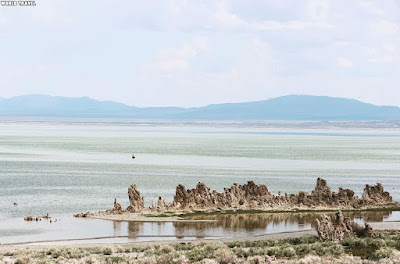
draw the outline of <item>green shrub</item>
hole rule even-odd
[[[228,242],[226,243],[227,247],[232,248],[241,247],[239,246],[243,243],[233,242]]]
[[[337,245],[333,245],[329,247],[329,250],[330,254],[337,256],[338,256],[344,253],[344,249],[342,245],[336,244]]]
[[[307,236],[298,237],[294,238],[289,238],[280,240],[280,244],[287,243],[291,245],[309,244],[314,243],[319,241],[319,238],[316,236],[307,235]]]
[[[294,248],[292,247],[285,247],[287,248],[283,248],[282,253],[283,256],[288,257],[292,257],[296,255],[296,252]]]
[[[241,257],[246,258],[252,255],[249,254],[249,251],[242,248],[235,248],[231,250],[233,251],[232,252],[235,254],[236,254],[237,257]]]
[[[51,254],[52,258],[58,258],[62,256],[62,254],[61,250],[55,249],[50,249],[49,254],[50,256]]]
[[[316,242],[318,243],[314,243],[311,247],[312,249],[317,255],[322,256],[327,255],[329,251],[329,246],[324,243],[326,242]]]
[[[393,248],[383,247],[373,252],[369,257],[372,259],[379,259],[386,258],[390,257],[393,253]]]
[[[104,251],[104,247],[91,247],[93,248],[88,248],[84,250],[90,254],[99,254],[101,255],[105,253],[103,253]]]
[[[297,253],[308,254],[312,251],[310,250],[312,250],[310,245],[308,244],[301,244],[297,246],[296,245],[295,249]]]
[[[247,259],[247,263],[252,264],[261,264],[265,263],[265,258],[260,256],[253,256],[255,257],[250,257]]]
[[[113,256],[109,257],[106,257],[105,260],[106,263],[109,264],[114,263],[112,264],[117,263],[121,263],[126,262],[124,258],[119,256]]]
[[[171,245],[175,248],[175,250],[179,251],[183,251],[192,250],[197,246],[190,242],[186,243],[182,243],[176,244]]]
[[[386,246],[389,247],[396,248],[399,241],[389,240],[385,240]]]
[[[24,258],[19,258],[15,260],[14,264],[26,264],[31,263],[31,259],[28,257],[22,257]]]
[[[236,257],[229,249],[223,248],[219,248],[221,249],[216,250],[214,254],[215,258],[218,263],[223,264],[236,263]]]
[[[366,241],[367,245],[369,248],[378,249],[382,247],[386,246],[386,244],[384,240],[379,238],[367,238]]]
[[[172,252],[173,250],[174,252],[174,248],[170,247],[172,246],[167,245],[163,245],[160,249],[160,250],[163,254],[167,254]]]
[[[157,259],[157,264],[166,264],[173,263],[173,259],[171,255],[167,254],[164,254],[160,256]]]
[[[7,252],[2,255],[6,256],[10,256],[10,257],[14,256],[14,252]]]
[[[190,250],[186,252],[186,255],[189,260],[192,260],[199,261],[205,258],[212,258],[214,252],[212,251],[207,251],[203,248],[195,248],[192,250]]]
[[[277,247],[267,247],[269,248],[265,248],[265,255],[272,256],[276,256],[278,251],[279,251],[279,248]]]
[[[112,255],[113,253],[113,248],[111,247],[104,247],[101,252],[103,255]]]

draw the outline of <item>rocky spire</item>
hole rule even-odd
[[[132,184],[128,189],[128,193],[130,204],[127,209],[130,212],[142,212],[145,207],[144,199],[145,198],[141,197],[140,193],[137,189],[136,185],[134,184]]]
[[[319,236],[321,240],[336,241],[340,241],[349,236],[366,237],[372,237],[376,235],[373,230],[366,222],[364,227],[357,223],[356,223],[348,217],[344,217],[341,211],[337,211],[333,217],[330,217],[326,215],[322,215],[319,219],[316,219],[316,229]]]

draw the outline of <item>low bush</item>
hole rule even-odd
[[[367,247],[371,248],[376,249],[386,246],[386,244],[385,240],[384,240],[380,238],[368,238],[366,239]]]
[[[214,256],[217,262],[221,264],[237,263],[236,262],[237,258],[235,254],[231,253],[233,252],[226,248],[220,248],[215,251]]]
[[[89,264],[100,263],[139,263],[156,264],[177,263],[181,264],[192,263],[271,263],[276,257],[280,263],[400,263],[400,251],[396,250],[400,245],[400,231],[386,232],[381,230],[378,237],[370,238],[360,238],[348,237],[339,243],[329,242],[321,242],[316,236],[308,236],[276,240],[247,241],[206,243],[180,243],[140,246],[136,245],[122,245],[80,248],[76,247],[58,247],[45,250],[41,249],[14,249],[9,252],[0,253],[0,264],[7,263],[29,264],[34,263],[85,263]],[[358,255],[354,258],[351,254]]]
[[[127,262],[125,261],[127,260],[123,257],[117,256],[110,256],[112,257],[107,257],[105,258],[105,262],[108,264],[123,263]]]
[[[383,247],[376,250],[368,256],[372,259],[376,259],[389,258],[393,253],[393,248]]]

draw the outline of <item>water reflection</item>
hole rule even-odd
[[[65,217],[56,222],[51,223],[48,221],[28,222],[18,218],[2,221],[0,225],[0,242],[4,244],[9,243],[23,243],[35,241],[46,241],[50,244],[56,241],[61,244],[68,243],[76,243],[73,239],[79,239],[79,243],[92,243],[96,237],[95,243],[109,243],[141,241],[175,241],[183,239],[188,240],[194,240],[202,238],[236,238],[283,232],[307,230],[312,229],[315,219],[320,215],[315,213],[292,213],[270,214],[256,214],[206,215],[189,217],[188,220],[215,220],[211,222],[135,222],[113,221],[97,219],[83,219],[70,217]],[[400,211],[382,211],[378,212],[345,212],[344,214],[354,219],[360,223],[365,222],[400,221]]]
[[[293,231],[310,230],[314,225],[315,219],[321,214],[315,213],[275,213],[273,214],[263,213],[261,214],[235,214],[213,215],[205,215],[188,217],[189,220],[215,220],[211,222],[157,222],[159,223],[128,222],[128,237],[132,239],[143,236],[166,237],[174,237],[178,238],[191,237],[201,238],[210,237],[239,237]],[[349,217],[360,223],[367,222],[376,222],[400,220],[400,212],[384,211],[378,212],[344,212],[344,215]],[[334,212],[325,213],[333,216]]]
[[[282,224],[285,225],[310,225],[314,224],[316,218],[322,214],[320,213],[274,213],[246,214],[236,214],[214,215],[195,216],[187,218],[193,220],[216,220],[216,222],[205,224],[216,226],[221,226],[233,230],[244,229],[249,231],[259,229],[264,229],[271,223],[278,225]],[[358,212],[344,212],[344,216],[363,222],[382,222],[383,220],[391,217],[393,213],[392,211],[360,211]],[[329,212],[324,214],[333,216],[336,212]],[[177,223],[177,225],[187,225],[184,223]],[[205,223],[195,223],[200,225]]]

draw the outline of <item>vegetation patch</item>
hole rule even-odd
[[[247,241],[217,242],[195,242],[145,245],[131,244],[99,246],[95,247],[61,247],[46,249],[35,248],[31,249],[13,249],[8,252],[0,253],[0,263],[111,263],[235,263],[368,263],[400,263],[400,231],[389,230],[377,232],[377,237],[369,238],[348,237],[340,242],[320,241],[318,237],[311,235],[294,238]]]

